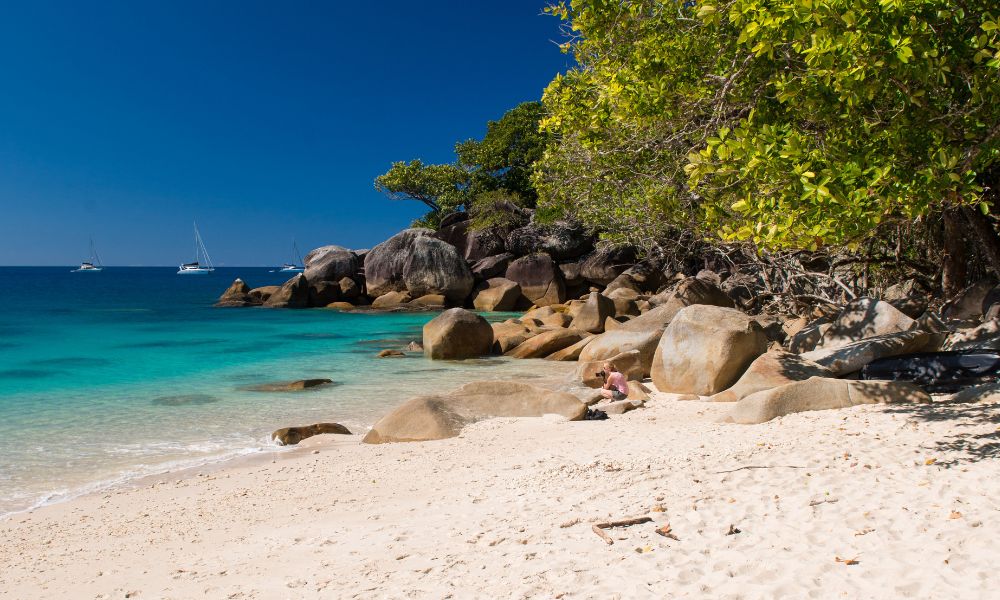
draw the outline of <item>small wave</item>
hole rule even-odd
[[[64,374],[64,371],[23,368],[21,369],[14,369],[0,370],[0,378],[23,379],[45,378],[52,377]]]
[[[90,367],[111,365],[112,361],[103,358],[81,357],[60,357],[58,358],[46,359],[31,361],[24,364],[35,365],[73,367]]]

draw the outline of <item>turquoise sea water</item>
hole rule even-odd
[[[260,268],[223,268],[208,276],[177,276],[175,268],[109,268],[101,273],[70,273],[70,268],[0,268],[0,515],[133,478],[269,448],[268,434],[276,428],[333,420],[361,433],[390,408],[413,395],[454,387],[469,380],[508,377],[556,377],[565,369],[544,361],[512,361],[497,358],[455,362],[429,361],[415,354],[401,359],[376,359],[375,354],[383,348],[399,348],[420,337],[421,328],[433,313],[359,314],[323,310],[217,309],[210,305],[235,277],[241,277],[252,286],[282,283],[288,276]],[[262,393],[242,389],[258,383],[320,377],[332,379],[336,385],[292,393]]]

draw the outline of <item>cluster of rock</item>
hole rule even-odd
[[[603,293],[591,292],[577,300],[531,309],[519,318],[491,324],[481,316],[460,308],[449,309],[424,327],[424,353],[430,359],[459,359],[498,354],[519,358],[577,361],[576,379],[587,387],[600,388],[602,364],[610,359],[629,380],[629,399],[603,406],[609,412],[620,412],[641,406],[649,391],[641,383],[647,376],[660,391],[681,394],[680,398],[733,403],[730,422],[757,424],[794,412],[837,408],[870,403],[929,402],[931,396],[912,383],[895,381],[859,381],[855,375],[867,364],[879,358],[917,352],[956,349],[1000,349],[1000,292],[990,295],[991,286],[975,285],[938,312],[927,310],[926,301],[918,296],[884,299],[862,297],[840,306],[821,306],[808,315],[748,315],[736,308],[734,300],[706,275],[682,279],[655,294],[633,287],[608,286]],[[372,443],[453,437],[473,413],[484,419],[491,411],[458,409],[448,395],[413,399],[381,420],[365,440]],[[531,396],[503,386],[497,383],[491,393]],[[630,289],[629,303],[620,303],[619,289]],[[524,409],[522,415],[539,411]]]
[[[369,250],[354,251],[338,246],[325,246],[314,250],[305,257],[305,270],[281,285],[252,288],[239,278],[220,296],[217,307],[261,306],[275,308],[327,307],[347,310],[363,307],[385,310],[418,310],[464,307],[485,311],[507,311],[560,304],[587,291],[603,289],[636,263],[635,249],[597,249],[593,237],[575,222],[563,221],[548,225],[535,224],[529,211],[511,210],[522,222],[509,230],[472,230],[467,213],[456,213],[445,218],[437,231],[425,228],[408,228]],[[647,275],[641,268],[633,274],[640,280]],[[628,304],[627,293],[616,302]],[[664,282],[655,281],[654,288]],[[658,278],[663,274],[654,270]]]

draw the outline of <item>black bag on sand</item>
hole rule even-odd
[[[583,420],[604,420],[608,419],[607,413],[603,411],[591,408],[588,408]]]

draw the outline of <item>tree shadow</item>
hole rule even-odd
[[[886,413],[903,415],[910,418],[930,422],[954,422],[955,428],[976,427],[988,423],[1000,425],[1000,403],[982,403],[945,400],[936,402],[919,404],[900,404],[887,406]],[[924,447],[932,451],[944,453],[948,457],[936,460],[935,465],[948,468],[965,464],[972,464],[980,461],[1000,458],[1000,427],[988,433],[964,433],[959,429],[957,433],[929,443]]]

